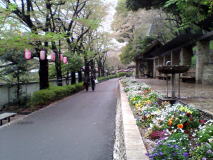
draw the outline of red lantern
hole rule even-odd
[[[32,54],[30,50],[29,49],[25,49],[24,56],[26,60],[28,60],[32,58]]]
[[[67,57],[63,57],[63,62],[64,64],[68,64],[68,58]]]
[[[41,60],[45,60],[46,58],[46,54],[45,50],[41,50],[40,53],[40,58]]]
[[[63,62],[63,58],[64,58],[62,53],[61,55],[60,53],[60,61]]]
[[[52,52],[51,55],[51,60],[54,61],[55,61],[56,58],[54,57],[56,57],[54,52]]]

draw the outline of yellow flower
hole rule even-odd
[[[172,126],[172,122],[173,124],[172,120],[169,120],[168,123],[169,126]]]
[[[189,108],[182,106],[179,108],[180,111],[192,114],[193,113]]]
[[[146,104],[151,104],[152,103],[149,99],[148,101],[147,99]]]

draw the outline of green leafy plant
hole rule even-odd
[[[177,129],[182,129],[188,132],[192,129],[198,128],[199,124],[200,124],[199,121],[200,114],[198,110],[191,108],[187,106],[179,105],[176,109],[168,113],[163,123],[164,128],[169,128],[170,130]]]
[[[213,138],[213,125],[212,124],[208,124],[210,125],[207,125],[202,129],[200,131],[199,130],[197,134],[199,142],[209,142],[207,141],[211,138]]]
[[[34,106],[41,105],[45,105],[62,98],[70,95],[79,91],[83,89],[83,83],[79,83],[74,85],[64,86],[60,87],[60,86],[51,87],[47,89],[41,90],[33,93],[32,97],[31,98],[31,105]]]
[[[152,153],[148,155],[150,159],[155,160],[169,159],[176,160],[187,160],[189,157],[188,149],[187,151],[189,141],[187,136],[183,133],[175,133],[168,138],[168,139],[160,141],[157,145],[153,152]]]
[[[213,158],[213,146],[208,143],[204,143],[202,144],[199,146],[198,146],[193,150],[192,151],[190,160],[206,160],[210,159],[209,160]]]
[[[132,75],[132,73],[130,72],[121,72],[116,74],[103,77],[98,77],[98,79],[97,77],[98,81],[103,81],[115,78],[124,77],[124,76],[128,77]]]
[[[141,125],[141,127],[145,128],[148,127],[149,127],[149,126],[152,122],[153,118],[155,118],[155,112],[159,111],[159,108],[157,107],[148,107],[141,112],[139,112],[140,119],[139,117],[138,121],[140,121]]]

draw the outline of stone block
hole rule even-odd
[[[211,85],[213,84],[213,64],[207,64],[209,65],[205,65],[203,71],[203,73],[202,84],[206,84]]]

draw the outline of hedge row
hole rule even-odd
[[[53,86],[47,89],[41,90],[34,92],[31,98],[30,103],[31,106],[45,105],[57,100],[61,99],[65,97],[75,93],[83,89],[83,83],[77,83],[79,84],[64,86]],[[112,75],[110,75],[106,77],[99,77],[98,79],[99,81],[103,81],[115,78],[126,76],[130,76],[133,74],[131,73],[122,72]]]
[[[99,81],[103,81],[115,78],[124,77],[124,76],[128,77],[132,76],[132,72],[121,72],[116,74],[103,77],[99,77],[98,80]]]
[[[83,83],[77,83],[79,84],[64,86],[54,86],[47,89],[41,90],[34,92],[31,98],[31,106],[44,105],[48,104],[54,101],[61,99],[65,97],[73,94],[83,89]]]

